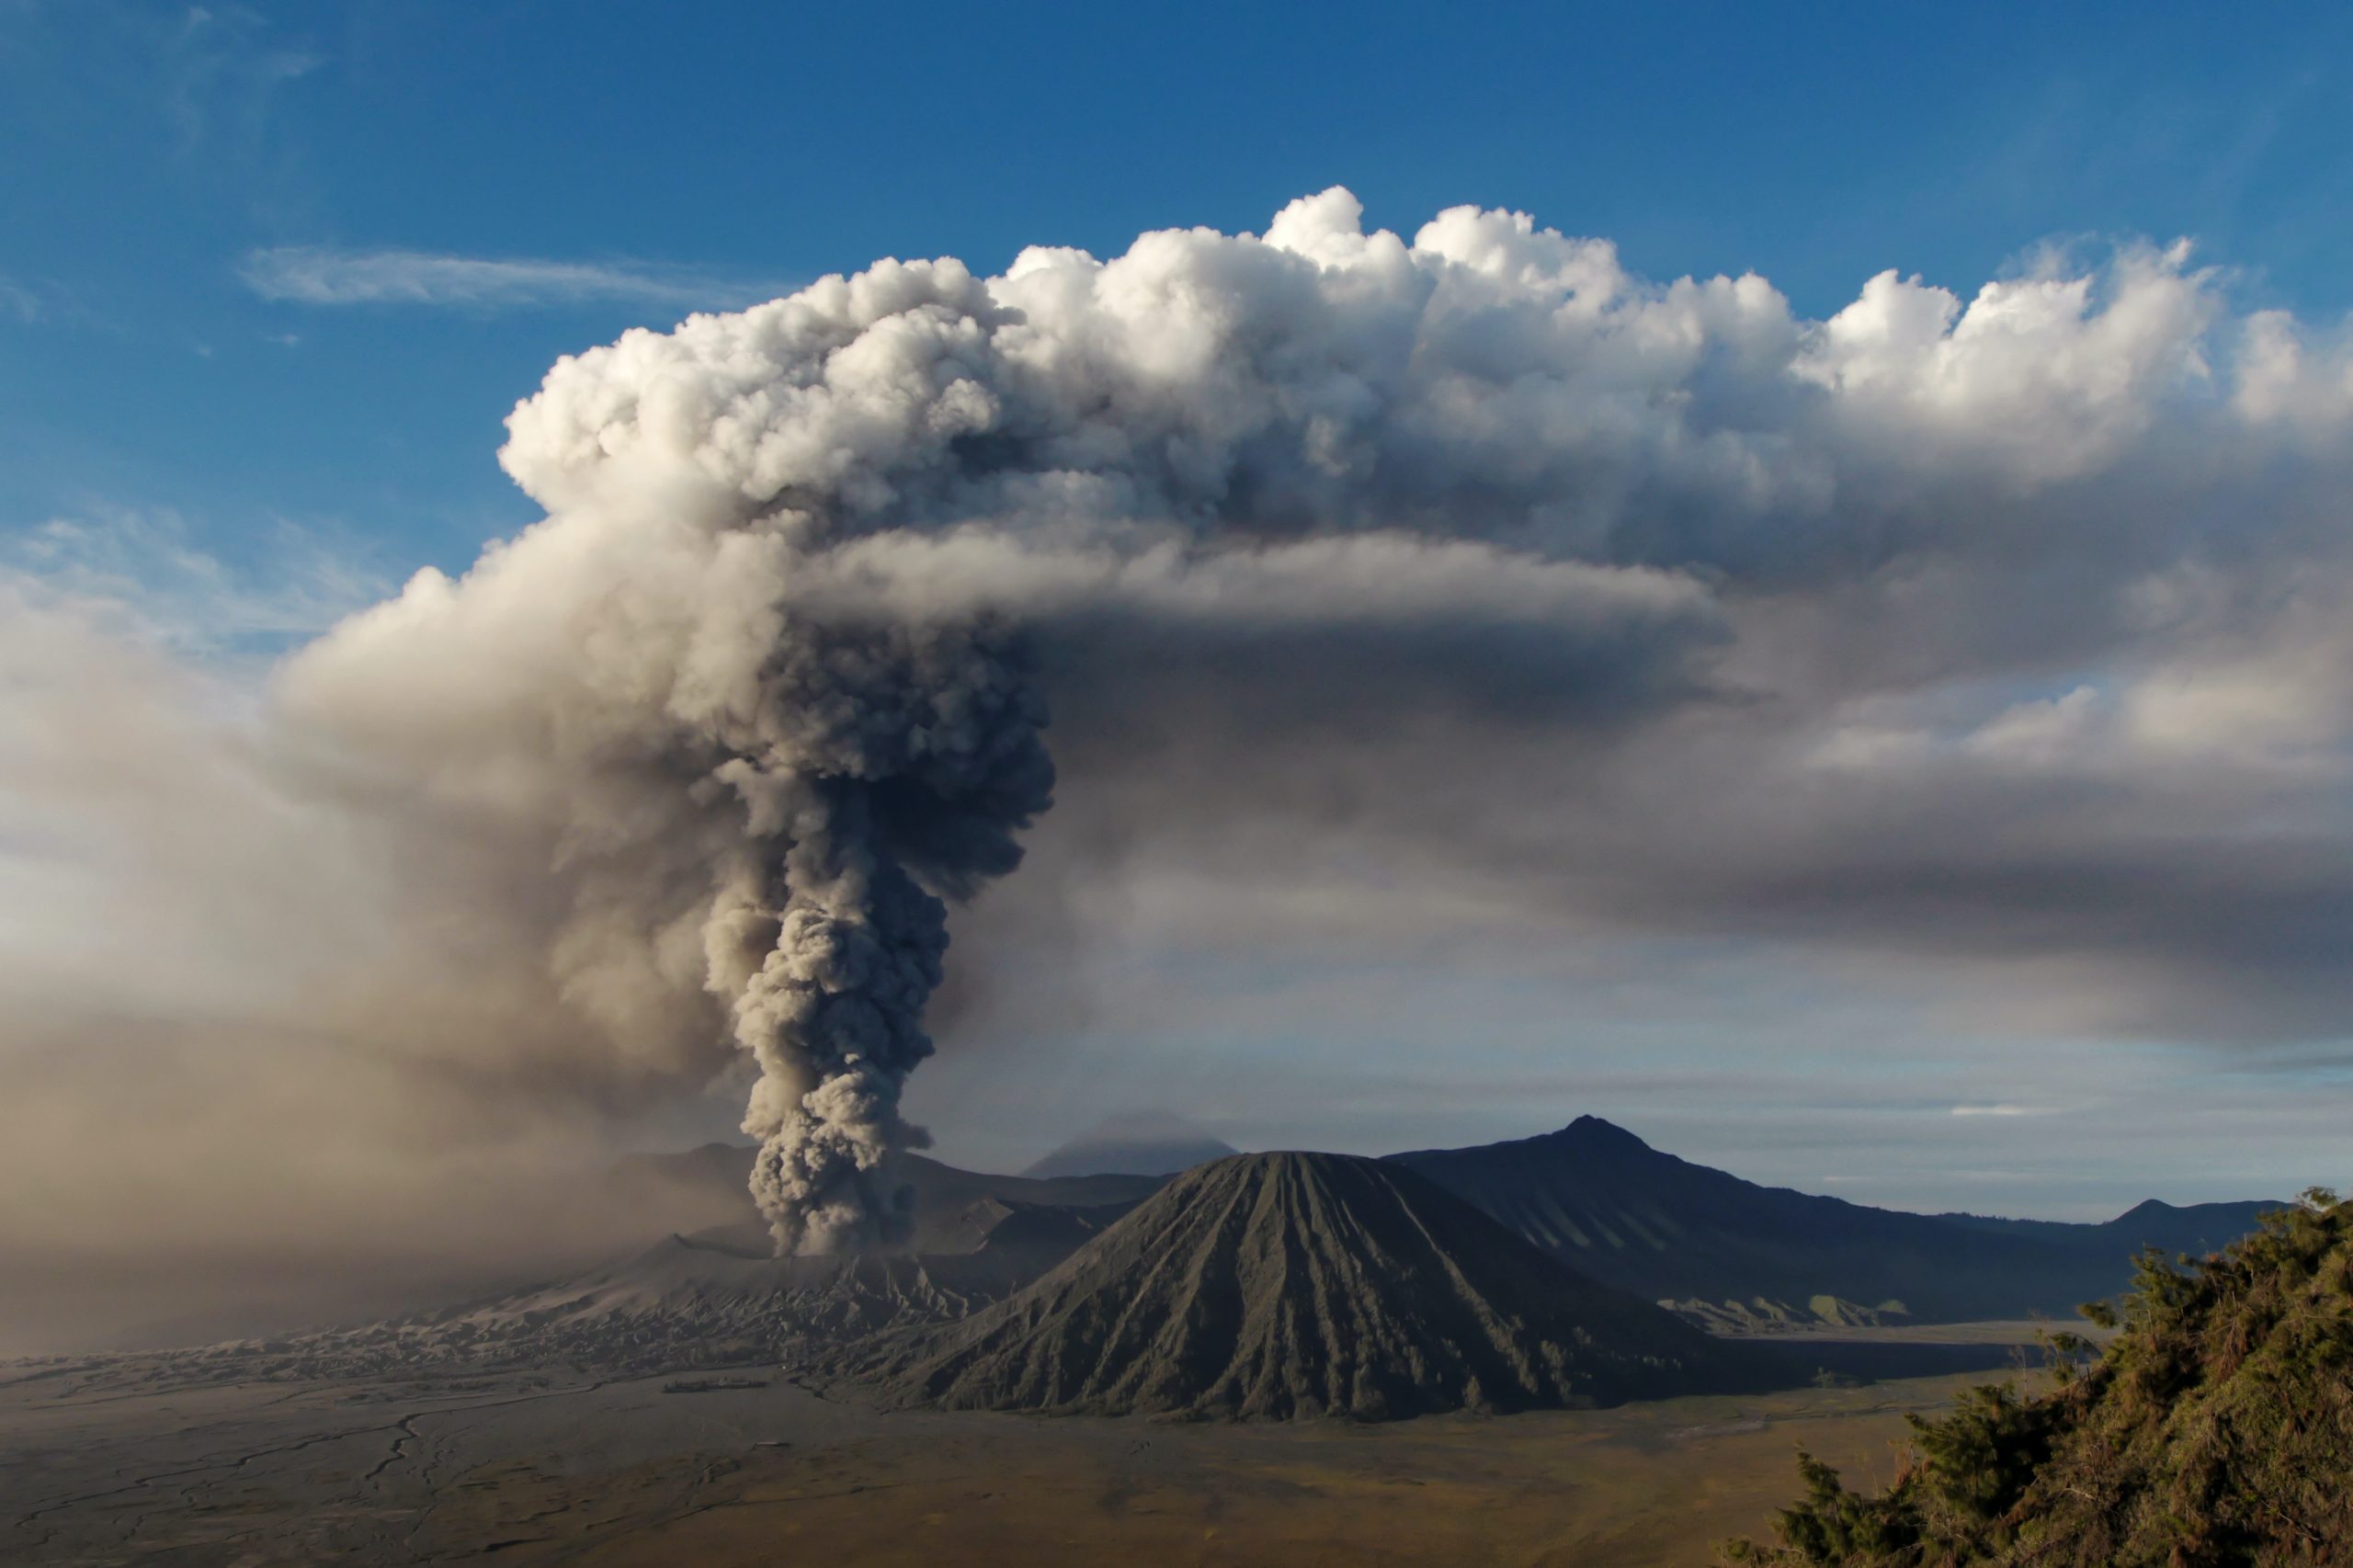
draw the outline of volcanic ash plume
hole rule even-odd
[[[927,1142],[898,1111],[904,1078],[933,1049],[921,1022],[948,941],[942,892],[960,893],[1017,862],[1014,833],[1049,803],[1052,770],[1038,736],[1044,710],[1003,638],[972,629],[793,630],[776,654],[755,724],[712,777],[734,788],[746,806],[753,848],[715,901],[705,931],[711,988],[731,1006],[735,1037],[761,1071],[743,1125],[763,1140],[752,1187],[782,1250],[828,1251],[895,1239],[901,1215],[875,1173],[890,1151]]]
[[[518,921],[539,920],[559,1005],[580,1018],[570,1073],[594,1063],[611,1085],[711,1069],[710,1048],[730,1032],[758,1070],[744,1127],[763,1141],[753,1186],[781,1250],[835,1251],[892,1241],[900,1218],[879,1169],[891,1151],[927,1142],[899,1109],[906,1075],[933,1051],[922,1019],[947,948],[947,905],[1018,863],[1016,834],[1050,803],[1053,771],[1040,739],[1046,706],[1029,680],[1022,633],[986,613],[878,615],[814,600],[803,590],[821,573],[807,516],[786,509],[746,517],[676,495],[562,511],[490,554],[460,584],[423,573],[402,597],[346,623],[288,669],[283,695],[296,714],[353,751],[403,764],[434,801],[448,835],[507,855]]]
[[[1508,216],[1460,214],[1427,246],[1360,231],[1355,201],[1338,190],[1287,210],[1267,235],[1151,234],[1118,261],[1039,249],[988,280],[951,261],[882,264],[737,314],[702,316],[561,361],[512,416],[501,462],[548,515],[454,581],[433,570],[302,652],[283,670],[278,695],[294,728],[433,813],[432,839],[481,846],[574,1029],[574,1061],[530,1063],[610,1090],[713,1070],[710,1046],[730,1034],[758,1068],[744,1128],[763,1141],[753,1186],[782,1249],[820,1251],[885,1242],[900,1228],[884,1169],[889,1152],[926,1142],[900,1109],[907,1074],[932,1051],[922,1014],[942,974],[948,906],[1017,865],[1017,835],[1050,803],[1054,774],[1041,740],[1048,689],[1069,697],[1097,756],[1126,726],[1212,718],[1249,749],[1272,753],[1301,721],[1378,735],[1420,710],[1622,712],[1685,682],[1687,656],[1718,636],[1705,587],[1666,571],[1581,561],[1529,531],[1563,487],[1496,459],[1465,406],[1447,324],[1498,306],[1489,267],[1456,257],[1465,224],[1570,257],[1585,254]],[[1577,286],[1551,273],[1503,298],[1500,314],[1557,305]],[[1488,337],[1464,338],[1481,379]]]
[[[525,1028],[479,1031],[525,1074],[618,1098],[718,1070],[730,1034],[758,1068],[745,1127],[764,1141],[755,1185],[783,1248],[839,1249],[891,1236],[885,1154],[923,1141],[900,1108],[945,952],[947,907],[1009,869],[1054,780],[1040,736],[1051,695],[1067,792],[1112,825],[1228,837],[1252,812],[1311,824],[1387,799],[1381,842],[1544,883],[1531,894],[1715,918],[1683,846],[1698,822],[1758,889],[1819,885],[1773,858],[1775,813],[1944,746],[1934,725],[1862,744],[1870,681],[1949,680],[1986,692],[2077,668],[2097,639],[2144,640],[2162,614],[2199,621],[2211,573],[2194,519],[2270,515],[2222,498],[2245,449],[2291,453],[2342,366],[2274,322],[2216,396],[2213,285],[2179,251],[2125,253],[2102,278],[2043,275],[1988,286],[1973,302],[1888,273],[1829,322],[1804,322],[1757,277],[1645,283],[1603,242],[1571,239],[1515,214],[1454,209],[1407,239],[1363,227],[1355,199],[1336,189],[1291,204],[1259,235],[1164,231],[1112,258],[1037,247],[986,279],[953,261],[884,262],[738,313],[699,316],[561,361],[511,418],[501,462],[547,515],[453,581],[434,571],[298,654],[279,683],[284,716],[422,828],[436,884],[485,887],[472,917],[529,962],[498,969]],[[2016,561],[2050,561],[2065,608],[2023,650]],[[2006,720],[1950,753],[1989,765],[2026,731]],[[1754,776],[1790,786],[1694,793],[1688,779]],[[1790,839],[1799,856],[1849,837],[1843,824]],[[1607,760],[1576,786],[1538,772]],[[2164,572],[2173,539],[2196,573]]]

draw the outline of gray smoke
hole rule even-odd
[[[737,315],[704,317],[563,362],[514,416],[503,461],[550,516],[453,583],[432,571],[291,660],[279,683],[283,711],[370,777],[404,779],[470,833],[541,846],[561,911],[548,943],[560,994],[630,1062],[691,1060],[698,985],[758,1071],[744,1125],[763,1142],[754,1187],[781,1247],[820,1251],[890,1240],[899,1221],[881,1170],[891,1151],[926,1142],[899,1110],[906,1075],[932,1051],[922,1013],[943,974],[948,906],[1017,864],[1017,835],[1051,799],[1039,653],[1143,707],[1176,706],[1176,687],[1228,675],[1245,710],[1250,662],[1318,667],[1352,647],[1362,676],[1342,710],[1410,709],[1412,690],[1511,707],[1551,687],[1625,695],[1714,635],[1703,591],[1665,574],[1543,558],[1385,513],[1379,445],[1347,428],[1378,403],[1363,376],[1406,374],[1409,340],[1380,328],[1354,369],[1349,280],[1276,244],[1219,237],[1108,268],[1074,253],[1031,253],[1008,278],[983,282],[953,262],[883,265]],[[1131,275],[1193,293],[1188,275],[1239,257],[1245,275],[1187,303],[1133,294]],[[1394,311],[1427,292],[1392,237],[1375,238]],[[1310,226],[1354,215],[1345,197],[1304,206]],[[1338,336],[1302,359],[1301,332]]]
[[[933,1049],[921,1022],[948,945],[945,896],[961,897],[1019,862],[1014,835],[1050,802],[1052,770],[1039,735],[1045,715],[1010,638],[984,626],[837,628],[813,624],[792,627],[769,663],[751,722],[716,737],[729,755],[708,774],[741,797],[750,845],[725,877],[705,926],[711,988],[730,1004],[735,1038],[761,1069],[744,1125],[762,1141],[752,1187],[782,1250],[826,1251],[897,1239],[898,1202],[878,1186],[877,1172],[892,1151],[928,1141],[899,1115],[903,1083]]]
[[[892,1234],[886,1155],[923,1141],[899,1109],[946,955],[948,908],[1011,869],[1054,781],[1041,737],[1051,693],[1066,771],[1156,824],[1315,812],[1302,779],[1398,783],[1381,840],[1444,862],[1563,867],[1561,898],[1669,925],[1787,881],[1775,852],[1846,855],[1847,796],[1931,801],[1911,773],[1942,767],[2164,776],[2299,733],[2294,693],[2196,677],[2224,657],[2333,691],[2300,620],[2227,625],[2237,587],[2285,557],[2338,562],[2333,486],[2277,478],[2328,464],[2349,405],[2344,348],[2271,315],[2235,320],[2184,250],[2125,252],[2097,277],[2052,267],[1959,297],[1887,273],[1828,322],[1804,322],[1759,278],[1650,284],[1625,273],[1607,243],[1569,239],[1510,213],[1449,210],[1407,240],[1362,230],[1355,199],[1336,189],[1288,207],[1262,236],[1162,232],[1113,260],[1036,248],[990,279],[950,261],[881,264],[736,314],[700,316],[564,360],[513,415],[502,462],[548,516],[454,581],[432,571],[301,653],[280,672],[280,714],[335,765],[426,804],[451,842],[483,842],[532,878],[523,905],[582,1055],[610,1079],[709,1070],[708,1042],[731,1035],[758,1070],[744,1126],[764,1142],[756,1187],[783,1247],[831,1249]],[[1481,793],[1566,758],[1593,761],[1572,786],[1493,813]],[[2063,711],[2036,692],[2103,658],[2114,673]],[[1834,821],[1788,832],[1776,814],[1812,800]]]

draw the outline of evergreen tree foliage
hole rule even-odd
[[[2258,1233],[2200,1262],[2145,1252],[2121,1304],[2092,1303],[2085,1314],[2119,1334],[2088,1366],[2063,1354],[2050,1387],[2036,1393],[2000,1384],[1971,1390],[1949,1414],[1913,1421],[1915,1431],[1895,1480],[1876,1495],[1848,1491],[1832,1468],[1801,1452],[1802,1497],[1773,1520],[1773,1542],[1729,1541],[1722,1561],[1765,1568],[2222,1568],[2242,1563],[2313,1568],[2353,1563],[2353,1206],[2317,1187],[2296,1208],[2267,1216]],[[2078,1335],[2053,1341],[2063,1353],[2088,1348]]]

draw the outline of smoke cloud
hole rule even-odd
[[[429,573],[306,650],[282,674],[284,710],[309,733],[453,810],[542,839],[563,892],[551,961],[570,1004],[626,1055],[703,1026],[677,997],[697,988],[759,1070],[744,1126],[764,1142],[755,1187],[781,1247],[826,1249],[890,1239],[893,1199],[876,1184],[890,1151],[923,1142],[899,1112],[906,1075],[931,1051],[923,1010],[940,983],[951,903],[1018,863],[1021,834],[1048,808],[1054,771],[1043,744],[1051,691],[1079,733],[1074,756],[1151,750],[1146,734],[1223,733],[1228,751],[1281,731],[1395,732],[1436,712],[1454,724],[1604,733],[1838,681],[1822,667],[1881,610],[1890,568],[1944,574],[1928,616],[1876,628],[1897,646],[1873,652],[1947,679],[1986,652],[1974,603],[2028,558],[2079,597],[2073,619],[2025,628],[2011,655],[2128,643],[2165,576],[2210,543],[2158,487],[2213,504],[2313,437],[2309,381],[2337,380],[2286,322],[2267,316],[2238,326],[2240,364],[2227,376],[2214,362],[2222,305],[2184,247],[2121,255],[2104,277],[2051,270],[1957,297],[1888,273],[1828,323],[1806,324],[1761,278],[1645,285],[1603,243],[1572,241],[1506,213],[1458,210],[1411,243],[1367,233],[1342,190],[1294,203],[1259,237],[1198,231],[1146,235],[1108,263],[1067,249],[1026,251],[1001,278],[949,262],[884,263],[740,313],[701,316],[563,361],[515,413],[501,461],[549,514],[455,582]],[[2150,517],[2085,511],[2095,481],[2147,495]],[[2039,721],[2013,713],[1979,733],[1973,756],[2021,742]],[[2292,512],[2234,519],[2239,549],[2302,525]],[[1804,626],[1842,593],[1882,600]],[[1870,743],[1850,733],[1828,757],[1851,769]]]
[[[880,1175],[890,1152],[926,1142],[899,1112],[906,1075],[932,1051],[922,1014],[942,977],[947,907],[1018,864],[1018,835],[1051,801],[1040,650],[1140,666],[1155,656],[1120,631],[1137,621],[1214,646],[1242,634],[1286,663],[1352,642],[1405,687],[1426,662],[1470,671],[1497,628],[1601,674],[1627,664],[1626,642],[1684,643],[1706,619],[1700,593],[1654,573],[1550,560],[1475,535],[1479,520],[1449,517],[1459,460],[1395,499],[1379,415],[1393,382],[1413,382],[1414,318],[1430,309],[1433,272],[1390,236],[1358,237],[1325,268],[1305,250],[1337,244],[1352,206],[1337,196],[1288,213],[1270,241],[1156,235],[1110,268],[1072,253],[1029,253],[1006,278],[984,282],[952,262],[881,266],[737,315],[702,317],[563,362],[514,416],[503,462],[550,517],[455,583],[430,573],[294,659],[282,680],[286,709],[309,731],[462,811],[496,812],[547,836],[570,901],[552,949],[566,994],[622,1042],[691,983],[715,998],[759,1073],[743,1126],[763,1141],[753,1187],[781,1249],[830,1250],[893,1240],[902,1221]],[[1502,658],[1472,693],[1491,702],[1546,703],[1562,685],[1598,704],[1649,678],[1584,681]],[[1522,524],[1494,508],[1485,524],[1508,536]],[[1140,669],[1128,699],[1156,700]]]
[[[1455,916],[1538,944],[1571,930],[1732,933],[1893,962],[2002,966],[2039,1027],[2213,1040],[2343,1034],[2353,692],[2343,656],[2353,359],[2343,334],[2234,304],[2234,280],[2179,245],[2038,256],[1968,298],[1889,271],[1826,321],[1803,320],[1763,278],[1643,280],[1612,249],[1505,212],[1454,209],[1407,237],[1364,230],[1357,200],[1336,189],[1287,207],[1261,235],[1156,232],[1111,259],[1040,247],[987,278],[953,261],[884,262],[735,314],[701,315],[563,360],[512,415],[501,462],[546,516],[453,579],[430,570],[286,660],[245,754],[349,853],[347,911],[324,923],[379,961],[321,960],[352,1007],[419,1019],[388,1054],[616,1106],[657,1086],[743,1075],[761,1203],[783,1248],[887,1244],[898,1228],[886,1156],[924,1141],[902,1110],[962,904],[1015,946],[1040,893],[1118,876],[1126,857],[1219,889],[1195,917],[1225,942],[1313,943],[1318,919],[1410,953]]]

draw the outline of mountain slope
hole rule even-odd
[[[1916,1215],[1763,1186],[1658,1151],[1611,1123],[1588,1116],[1552,1134],[1462,1149],[1417,1151],[1389,1157],[1458,1194],[1581,1274],[1730,1331],[1780,1330],[1822,1319],[1869,1321],[1875,1313],[1927,1322],[2069,1312],[2078,1301],[2111,1296],[2131,1282],[2132,1257],[2143,1244],[2200,1256],[2247,1233],[2268,1203],[2143,1204],[2104,1224],[2074,1224],[1961,1214]],[[967,1218],[983,1202],[1111,1210],[1156,1191],[1166,1176],[1117,1174],[1014,1176],[968,1172],[917,1155],[900,1156],[895,1170],[916,1191],[915,1252],[964,1252],[977,1244]],[[681,1154],[636,1156],[616,1172],[616,1192],[651,1213],[656,1189],[690,1225],[749,1220],[749,1147],[713,1143]]]
[[[2353,1206],[2315,1191],[2304,1207],[2268,1217],[2258,1233],[2185,1272],[2151,1259],[2124,1309],[2122,1331],[2089,1369],[2039,1397],[1995,1386],[1976,1390],[1950,1416],[1915,1423],[1915,1450],[1884,1494],[1850,1494],[1828,1467],[1801,1456],[1809,1495],[1776,1519],[1777,1545],[1738,1541],[1726,1548],[1731,1562],[1824,1568],[1981,1568],[2032,1563],[2053,1568],[2190,1568],[2194,1565],[2343,1563],[2353,1533]]]
[[[1597,1118],[1584,1117],[1554,1134],[1472,1148],[1415,1152],[1391,1156],[1479,1207],[1581,1273],[1648,1300],[1799,1305],[1821,1296],[1873,1309],[1891,1305],[1923,1322],[2071,1312],[2078,1301],[2111,1295],[2130,1283],[2132,1256],[2144,1242],[2170,1247],[2192,1233],[2229,1241],[2261,1205],[2205,1205],[2190,1210],[2147,1203],[2103,1226],[1905,1214],[1752,1183],[1653,1149],[1638,1138]]]
[[[774,1257],[766,1228],[756,1220],[663,1239],[627,1257],[559,1279],[450,1307],[356,1326],[322,1329],[179,1349],[91,1358],[77,1373],[85,1387],[449,1373],[561,1366],[622,1375],[759,1362],[809,1363],[824,1347],[851,1342],[892,1327],[956,1320],[1035,1279],[1125,1213],[1129,1204],[1087,1208],[1025,1204],[990,1199],[973,1204],[941,1230],[961,1234],[966,1245],[942,1253]]]
[[[1581,1278],[1431,1183],[1384,1162],[1329,1154],[1276,1153],[1231,1157],[1184,1174],[1040,1280],[961,1323],[890,1338],[845,1363],[905,1403],[1113,1414],[1138,1411],[1277,1419],[1331,1413],[1374,1420],[1443,1410],[1580,1405],[1770,1381],[1777,1368],[1742,1347],[1712,1341],[1654,1307]]]

